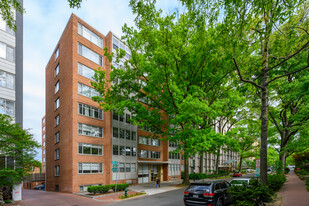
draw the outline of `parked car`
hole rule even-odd
[[[207,181],[195,183],[191,183],[188,187],[184,192],[184,204],[187,206],[199,205],[214,206],[222,206],[226,204],[228,204],[232,202],[232,196],[226,192],[231,186],[227,181],[223,180],[214,180],[212,181]]]
[[[242,177],[242,173],[238,172],[234,172],[236,173],[233,173],[233,177]]]
[[[249,168],[250,169],[247,169],[248,174],[249,173],[254,172],[254,170]]]
[[[250,182],[250,178],[234,178],[236,179],[232,179],[230,182],[231,185],[234,186],[242,186],[244,184],[248,184],[248,186]]]
[[[44,183],[41,185],[35,186],[34,189],[37,190],[45,190],[45,183]]]
[[[267,171],[268,174],[272,174],[273,172],[274,171],[270,168],[268,168]]]

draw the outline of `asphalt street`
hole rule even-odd
[[[118,203],[110,204],[112,206],[180,206],[184,205],[183,202],[183,196],[185,188],[175,190],[158,194],[129,200]],[[254,172],[251,174],[243,175],[243,177],[249,177],[251,178],[255,176]],[[225,179],[225,180],[230,181],[234,177],[230,177]]]

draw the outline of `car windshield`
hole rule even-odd
[[[188,187],[188,191],[191,192],[195,191],[210,192],[210,184],[208,185],[191,185]]]
[[[246,180],[233,180],[229,183],[233,185],[234,184],[248,184],[248,181]]]

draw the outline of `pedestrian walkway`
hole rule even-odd
[[[182,188],[183,187],[178,185],[181,184],[183,180],[173,180],[175,181],[171,181],[161,182],[160,189],[159,187],[157,188],[154,186],[157,185],[153,182],[151,183],[139,184],[130,186],[129,189],[133,191],[140,192],[144,192],[148,195],[152,195],[161,193],[178,189]]]
[[[279,196],[283,198],[283,206],[309,206],[309,192],[306,190],[305,181],[300,180],[298,176],[294,173],[294,170],[291,170],[289,174],[287,174],[287,180],[285,184],[283,186],[278,193],[278,197]]]

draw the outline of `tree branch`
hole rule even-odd
[[[305,69],[309,68],[309,65],[308,65],[304,67],[295,71],[288,73],[282,75],[274,78],[266,83],[266,85],[267,85],[276,80],[277,79],[282,78],[282,77],[290,75],[296,73]]]
[[[237,70],[238,76],[240,77],[241,81],[252,84],[253,85],[256,87],[260,88],[261,89],[265,89],[263,87],[259,85],[252,81],[243,79],[242,75],[241,74],[238,66],[236,61],[234,57],[233,58],[233,59],[235,66]]]

